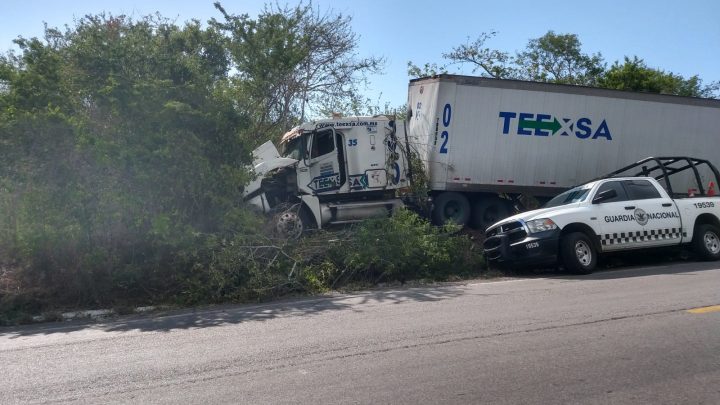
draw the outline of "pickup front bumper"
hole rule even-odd
[[[558,254],[560,230],[558,229],[529,235],[522,224],[514,228],[512,227],[499,226],[488,231],[483,245],[485,258],[489,264],[504,267],[523,267],[531,265],[543,265],[556,264],[558,260]]]

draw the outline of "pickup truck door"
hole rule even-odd
[[[633,212],[634,219],[642,228],[642,233],[638,235],[633,235],[639,247],[646,247],[676,245],[680,243],[682,235],[681,226],[681,217],[677,206],[673,200],[667,196],[667,193],[661,192],[655,184],[648,180],[642,179],[634,179],[632,180],[623,180],[623,184],[628,196],[628,205],[634,207]]]
[[[642,226],[636,220],[634,213],[636,207],[634,203],[630,201],[621,180],[610,180],[600,185],[595,195],[595,197],[606,191],[614,190],[617,196],[605,200],[599,203],[593,202],[592,214],[599,223],[600,235],[599,234],[602,251],[609,251],[638,248],[640,245],[639,239],[633,237],[639,232],[642,232]]]

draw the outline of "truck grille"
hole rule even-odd
[[[486,237],[489,243],[494,243],[489,239],[495,236],[504,234],[508,234],[508,239],[510,243],[514,243],[522,240],[526,238],[527,234],[522,223],[518,221],[515,221],[503,224],[491,229],[487,232]],[[486,246],[486,248],[490,248],[490,246]]]
[[[500,238],[489,238],[485,240],[483,245],[485,249],[493,249],[501,245],[502,241]]]

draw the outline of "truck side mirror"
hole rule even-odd
[[[606,190],[599,193],[593,198],[592,203],[595,204],[599,204],[617,197],[617,191],[614,189],[608,189],[610,190]]]

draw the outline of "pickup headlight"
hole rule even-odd
[[[537,233],[557,229],[557,225],[550,219],[546,218],[541,218],[543,219],[538,219],[526,222],[526,224],[530,233]]]

